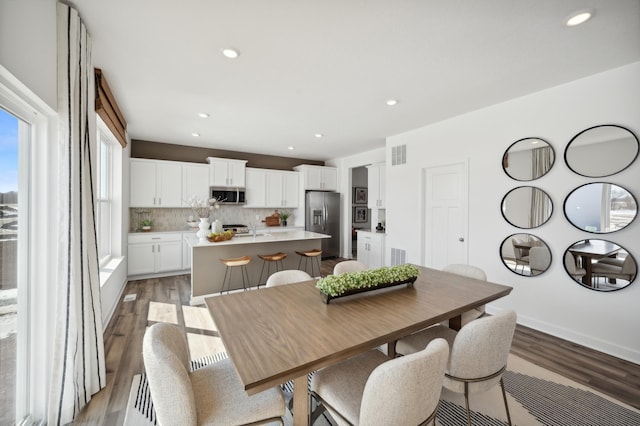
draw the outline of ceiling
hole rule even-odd
[[[384,146],[384,138],[484,107],[640,60],[640,0],[463,0],[447,1],[425,0],[288,0],[215,1],[211,0],[77,0],[71,2],[83,18],[92,37],[94,66],[101,68],[128,122],[128,135],[133,139],[318,160],[342,157]],[[594,18],[577,27],[564,27],[563,20],[575,11],[587,8],[595,12]],[[240,51],[238,59],[226,59],[220,51],[228,46]],[[385,105],[386,99],[398,99],[398,104],[392,107]],[[211,115],[206,120],[197,116],[200,111]]]

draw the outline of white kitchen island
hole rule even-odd
[[[288,255],[283,262],[284,269],[298,269],[299,257],[295,252],[321,248],[321,239],[332,238],[328,235],[301,230],[277,232],[272,233],[261,231],[256,236],[250,235],[235,236],[232,240],[215,243],[206,241],[201,243],[196,235],[189,237],[187,241],[191,247],[191,305],[204,303],[204,297],[219,294],[222,288],[226,267],[219,259],[249,256],[253,258],[247,267],[251,287],[257,287],[263,262],[257,255],[264,255],[282,252]],[[243,289],[240,268],[233,268],[230,289]],[[274,265],[271,265],[271,272],[274,273]]]

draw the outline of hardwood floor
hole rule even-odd
[[[217,335],[214,324],[206,324],[207,318],[189,306],[190,275],[182,275],[127,282],[124,295],[136,294],[136,301],[127,302],[121,300],[112,319],[105,332],[105,350],[107,373],[107,386],[92,398],[90,403],[79,415],[73,425],[119,425],[123,423],[128,396],[133,376],[143,371],[142,342],[146,327],[159,320],[177,323],[189,333],[189,343],[201,346],[195,351],[215,351]],[[628,404],[640,409],[640,366],[522,326],[517,326],[512,347],[512,353],[550,370],[600,391]],[[322,261],[322,276],[329,274],[339,259]]]

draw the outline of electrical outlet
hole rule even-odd
[[[127,294],[126,296],[125,294],[124,301],[126,302],[131,301],[135,301],[137,296],[136,294]]]

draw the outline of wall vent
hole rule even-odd
[[[406,263],[406,250],[394,248],[391,248],[391,266],[401,265],[402,264]]]
[[[399,146],[392,147],[392,166],[406,164],[406,145],[397,145]]]

